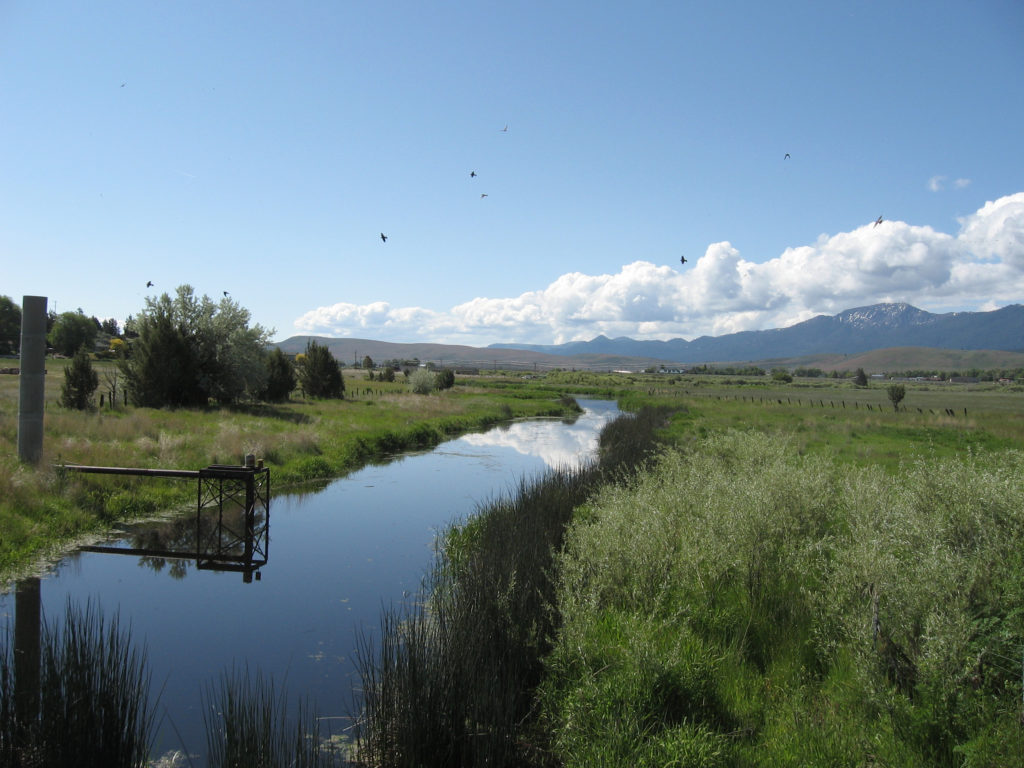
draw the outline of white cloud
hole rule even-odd
[[[933,192],[937,192],[945,190],[947,182],[947,177],[942,175],[937,175],[930,178],[927,184],[928,189]],[[952,186],[957,189],[963,189],[970,185],[971,180],[966,178],[957,178],[952,182]]]
[[[645,338],[695,337],[791,325],[819,314],[833,314],[848,308],[886,301],[906,301],[932,311],[988,308],[1024,301],[1024,192],[986,203],[980,210],[960,220],[960,231],[954,235],[899,221],[870,222],[850,232],[821,236],[812,244],[789,248],[777,257],[761,263],[748,261],[728,242],[712,243],[691,268],[677,269],[640,260],[625,265],[615,274],[589,275],[577,271],[563,275],[544,288],[508,298],[476,298],[441,312],[416,307],[394,308],[385,302],[358,305],[342,303],[309,311],[294,322],[297,331],[335,336],[358,336],[385,340],[460,343],[482,346],[496,341],[555,343],[592,338],[599,334]]]

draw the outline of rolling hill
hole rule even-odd
[[[360,339],[297,335],[277,344],[287,354],[303,352],[309,339],[326,346],[342,363],[359,362],[368,354],[376,363],[391,360],[417,360],[442,366],[534,370],[565,368],[596,370],[640,370],[652,366],[682,366],[700,363],[732,364],[750,362],[773,366],[799,366],[846,370],[862,367],[867,371],[922,369],[952,370],[1024,367],[1024,305],[1012,305],[989,312],[930,313],[906,304],[879,304],[844,311],[834,316],[819,316],[787,328],[745,332],[689,340],[647,341],[599,336],[589,341],[556,345],[500,344],[483,347],[421,343],[397,343]]]

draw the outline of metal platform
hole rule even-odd
[[[61,469],[71,472],[158,478],[195,479],[197,484],[194,546],[178,550],[105,546],[84,546],[83,551],[159,558],[195,560],[198,570],[241,572],[246,583],[260,579],[260,568],[268,563],[270,506],[270,471],[247,457],[247,465],[211,465],[201,470],[191,470],[60,465]]]

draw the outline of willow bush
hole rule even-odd
[[[565,765],[896,765],[1016,765],[1024,751],[1021,729],[1021,652],[1024,642],[1024,455],[1018,452],[908,461],[895,473],[839,465],[828,458],[800,456],[786,440],[749,431],[710,437],[689,451],[666,451],[655,467],[631,483],[607,487],[577,514],[560,560],[557,609],[562,621],[541,688],[543,718],[556,760]]]

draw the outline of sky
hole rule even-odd
[[[147,300],[187,283],[199,294],[236,301],[278,341],[299,334],[483,346],[495,342],[560,343],[603,335],[650,339],[686,338],[776,327],[883,301],[904,301],[931,312],[984,311],[1024,301],[1024,6],[1017,0],[721,2],[445,2],[258,2],[0,0],[0,296],[47,295],[49,308],[123,320],[144,310]]]

